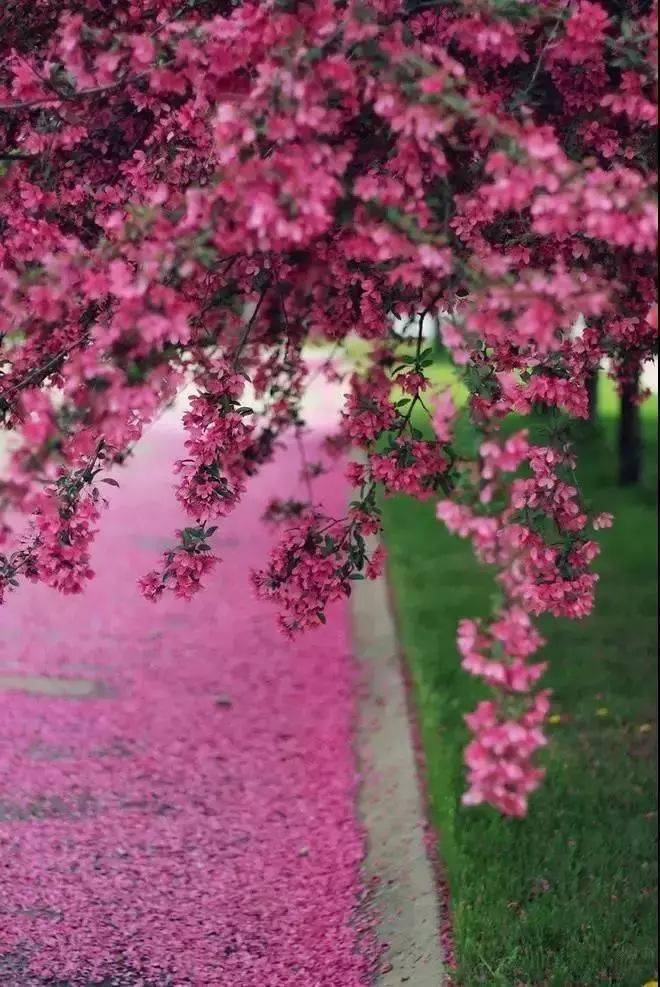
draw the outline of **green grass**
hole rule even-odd
[[[641,487],[622,489],[616,485],[615,399],[610,387],[601,385],[601,421],[596,433],[579,440],[579,482],[594,507],[616,513],[615,526],[599,536],[603,551],[597,565],[601,575],[596,613],[587,621],[543,620],[550,668],[544,682],[554,690],[552,713],[561,714],[561,722],[551,727],[551,744],[545,755],[548,776],[524,820],[504,819],[488,808],[461,808],[460,795],[464,787],[461,753],[468,736],[462,715],[487,693],[460,668],[455,649],[456,623],[461,616],[487,616],[494,572],[477,564],[467,543],[452,536],[435,520],[433,506],[398,497],[384,503],[385,532],[402,643],[410,669],[426,760],[430,813],[439,833],[439,850],[450,884],[454,933],[459,969],[456,980],[463,985],[614,985],[637,987],[654,978],[656,967],[655,873],[656,795],[655,789],[656,513],[657,401],[644,406],[645,474]]]

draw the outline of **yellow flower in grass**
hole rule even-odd
[[[556,713],[551,715],[548,718],[548,723],[553,724],[557,724],[561,722],[561,715]]]
[[[609,714],[609,709],[606,707],[599,707],[596,711],[596,715],[599,717],[607,717]]]

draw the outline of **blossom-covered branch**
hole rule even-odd
[[[281,625],[290,634],[324,620],[326,604],[349,593],[352,580],[380,572],[382,552],[369,556],[367,536],[381,530],[377,491],[440,499],[439,516],[496,566],[503,599],[489,624],[462,622],[458,642],[465,666],[492,686],[495,696],[468,719],[476,737],[467,752],[470,802],[487,801],[506,813],[521,814],[541,772],[534,762],[548,697],[533,692],[544,663],[528,661],[542,645],[531,618],[542,612],[581,617],[592,607],[595,578],[589,567],[597,548],[585,532],[593,520],[579,497],[570,443],[559,426],[543,445],[501,435],[504,419],[543,407],[578,417],[587,415],[589,377],[605,358],[623,388],[657,346],[655,96],[657,57],[653,2],[456,0],[438,5],[406,0],[149,0],[93,5],[32,0],[3,13],[0,62],[0,421],[14,436],[0,491],[4,556],[0,556],[0,593],[26,577],[78,592],[90,576],[89,553],[102,502],[93,478],[101,455],[104,474],[117,470],[146,428],[184,387],[194,391],[183,420],[187,452],[174,466],[177,497],[190,521],[140,586],[154,600],[168,590],[189,598],[215,563],[213,530],[230,519],[251,478],[287,435],[300,435],[308,376],[305,341],[325,338],[339,351],[353,333],[372,343],[367,373],[351,373],[334,448],[360,447],[365,461],[347,467],[358,492],[346,518],[328,518],[322,504],[283,499],[269,514],[285,520],[283,540],[254,583],[279,606]],[[420,335],[425,315],[442,313],[442,339],[469,393],[468,411],[482,437],[472,459],[453,437],[457,410],[448,393],[430,399],[432,362]],[[403,355],[392,326],[402,316],[419,323],[418,341]],[[435,419],[433,437],[419,423],[427,411]]]

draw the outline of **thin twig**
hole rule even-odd
[[[4,390],[0,390],[0,397],[5,397],[22,388],[41,375],[47,375],[47,372],[61,360],[76,348],[82,345],[90,339],[89,333],[77,340],[48,361],[45,365],[35,369],[29,373],[23,378],[10,387]]]
[[[146,74],[144,72],[128,78],[125,72],[116,82],[102,86],[91,87],[83,90],[75,91],[70,94],[64,94],[59,91],[51,97],[46,96],[29,100],[20,101],[12,104],[0,104],[0,112],[9,112],[38,107],[48,108],[53,103],[71,102],[90,95],[96,95],[116,89],[126,80],[133,81]]]
[[[62,93],[50,80],[43,79],[36,70],[27,60],[23,59],[40,81],[54,90],[54,97],[44,97],[21,101],[11,104],[0,104],[0,111],[8,112],[46,105],[56,102],[68,102],[90,95],[95,95],[118,88],[125,80],[131,82],[146,76],[147,72],[141,72],[128,77],[128,68],[122,74],[114,83],[92,87],[69,94]],[[196,0],[192,0],[192,2],[186,3],[164,22],[156,27],[148,36],[154,37],[188,11],[193,11],[196,5]]]
[[[241,354],[248,340],[252,328],[254,324],[271,283],[270,277],[262,290],[254,311],[243,332],[240,338],[235,351],[233,359],[233,365],[236,369]]]
[[[564,5],[559,11],[553,26],[539,55],[531,77],[527,85],[521,94],[521,98],[526,96],[532,89],[542,65],[543,58],[548,48],[554,39],[556,35],[563,18],[564,13],[569,4],[570,0],[566,0]]]

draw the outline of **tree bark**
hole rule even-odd
[[[586,385],[588,401],[588,421],[590,425],[595,425],[598,418],[598,382],[599,378],[598,369],[595,369],[589,373],[586,381]]]
[[[641,480],[642,443],[640,409],[636,399],[639,388],[639,370],[633,376],[623,382],[620,403],[619,436],[619,485],[635,485]]]
[[[443,356],[447,352],[442,339],[441,330],[441,317],[437,315],[434,318],[433,334],[434,348],[436,356]]]

